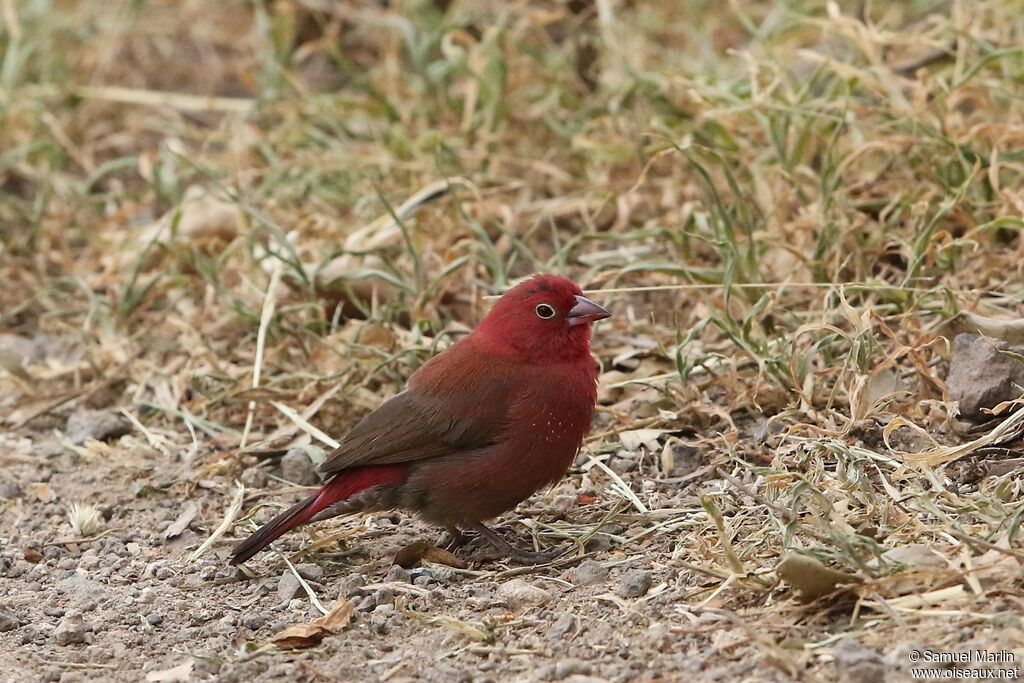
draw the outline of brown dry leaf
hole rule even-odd
[[[1017,576],[1021,573],[1021,563],[1011,555],[998,548],[993,548],[981,555],[972,559],[973,569],[973,575],[977,578],[982,588],[995,588],[1008,577]]]
[[[164,532],[164,539],[170,539],[176,537],[182,533],[195,517],[198,512],[198,508],[195,503],[190,501],[186,505],[184,509],[178,517]]]
[[[191,680],[194,660],[190,658],[178,665],[169,669],[147,672],[145,680],[149,682],[176,683],[186,683]]]
[[[785,556],[776,568],[776,573],[800,592],[802,598],[808,602],[828,594],[835,592],[840,585],[863,582],[861,577],[829,568],[813,557],[792,553]]]
[[[245,215],[237,205],[198,186],[190,186],[186,191],[180,207],[173,208],[141,233],[139,239],[140,244],[147,244],[157,239],[168,241],[174,238],[202,242],[217,239],[227,242],[234,238],[246,226]]]
[[[422,560],[432,562],[462,569],[466,568],[466,563],[452,553],[427,542],[419,541],[405,546],[396,553],[393,563],[405,568],[410,568]]]
[[[28,488],[40,502],[47,503],[54,501],[57,497],[55,491],[45,482],[36,482],[29,484]]]
[[[3,369],[20,378],[26,380],[30,378],[23,366],[23,358],[6,348],[0,347],[0,369]]]
[[[379,257],[371,254],[358,258],[350,254],[343,254],[322,265],[316,264],[306,266],[309,277],[315,284],[318,296],[330,303],[332,307],[342,305],[341,314],[350,318],[362,319],[366,317],[363,309],[373,310],[380,306],[396,301],[401,294],[401,289],[382,275],[387,271],[386,263]],[[298,284],[289,279],[287,283],[293,287]]]
[[[286,628],[274,635],[271,639],[271,643],[279,649],[302,649],[312,647],[328,636],[337,634],[348,624],[355,609],[355,603],[345,598],[339,598],[332,609],[326,614],[309,623],[294,625]]]

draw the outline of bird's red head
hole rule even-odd
[[[568,278],[552,275],[538,275],[520,283],[504,294],[480,324],[474,334],[483,338],[491,349],[501,354],[537,363],[556,363],[568,361],[589,353],[590,323],[611,316],[606,310],[583,296],[580,288]]]

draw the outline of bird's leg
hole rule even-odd
[[[498,551],[501,557],[506,557],[518,563],[526,565],[533,565],[546,563],[561,555],[565,551],[561,549],[550,552],[536,552],[523,550],[512,545],[496,532],[481,523],[477,522],[470,527],[477,531],[491,543]]]
[[[440,540],[437,545],[445,550],[452,551],[456,550],[464,545],[471,540],[471,536],[466,534],[456,526],[452,525],[446,527],[446,534]]]

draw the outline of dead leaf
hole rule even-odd
[[[624,431],[619,433],[620,441],[625,449],[632,451],[639,449],[641,445],[646,447],[651,453],[660,450],[658,439],[667,430],[657,429],[638,429],[634,430]]]
[[[911,567],[927,567],[944,568],[948,566],[948,562],[946,558],[927,544],[912,544],[895,548],[885,551],[881,556],[886,561]]]
[[[238,205],[224,197],[197,186],[189,186],[180,205],[172,209],[159,219],[139,233],[139,244],[148,244],[158,239],[162,241],[170,241],[174,239],[199,243],[216,240],[227,242],[231,240],[244,229],[246,222],[245,214]]]
[[[432,562],[462,569],[466,568],[466,563],[452,553],[427,542],[421,541],[407,545],[399,550],[394,557],[394,563],[404,568],[412,567],[422,560]]]
[[[332,609],[326,614],[309,623],[290,626],[275,634],[271,639],[271,643],[279,649],[302,649],[312,647],[328,636],[338,634],[348,624],[355,609],[355,603],[345,598],[339,598]]]
[[[190,501],[186,505],[184,509],[178,517],[164,532],[164,539],[170,539],[179,536],[187,527],[196,516],[198,509],[195,503]]]
[[[190,681],[194,664],[194,660],[190,658],[184,662],[172,668],[158,671],[152,671],[146,674],[146,681],[151,682],[174,683],[186,683]]]
[[[1020,575],[1022,562],[998,548],[994,548],[971,560],[972,566],[972,572],[983,588],[995,588],[1008,577]]]
[[[45,482],[36,482],[29,484],[28,488],[39,501],[45,503],[53,502],[57,498],[55,491]]]
[[[864,580],[858,576],[829,568],[813,557],[796,553],[792,553],[785,556],[776,568],[776,574],[798,590],[804,600],[811,601],[836,591],[840,585],[847,584],[860,583]]]
[[[31,379],[23,366],[23,358],[6,348],[0,347],[0,368],[6,370],[12,374],[24,380]]]

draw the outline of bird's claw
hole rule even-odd
[[[512,545],[499,534],[482,524],[477,524],[473,528],[491,543],[493,550],[489,553],[485,551],[475,556],[474,559],[485,560],[507,559],[520,565],[537,565],[549,562],[564,554],[567,549],[563,548],[557,548],[551,551],[541,552],[523,550]]]
[[[555,550],[542,552],[519,550],[509,556],[509,559],[519,564],[528,566],[545,564],[554,560],[563,555],[567,550],[563,548],[556,548]]]
[[[450,552],[454,552],[476,538],[478,534],[475,532],[469,532],[461,530],[455,527],[449,527],[436,545]]]
[[[474,562],[487,562],[501,560],[507,560],[512,563],[525,566],[534,566],[548,563],[565,554],[565,549],[560,548],[553,551],[545,551],[541,552],[524,550],[516,548],[508,551],[494,547],[490,547],[481,550],[473,554],[469,559]]]

